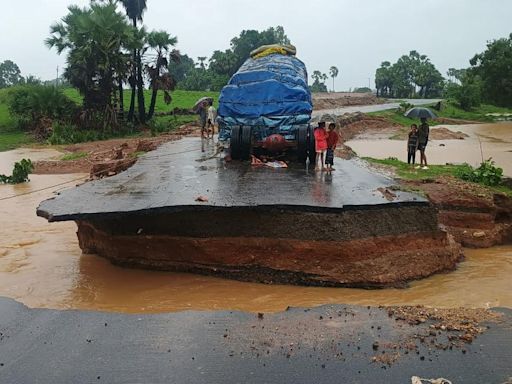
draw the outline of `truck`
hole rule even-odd
[[[273,153],[294,154],[300,162],[314,162],[315,157],[314,136],[310,123],[313,106],[308,83],[308,76],[305,64],[295,56],[295,47],[274,45],[257,48],[231,78],[220,94],[217,122],[219,126],[219,141],[229,146],[232,160],[249,160],[251,155],[267,152]]]

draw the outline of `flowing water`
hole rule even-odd
[[[465,162],[476,167],[484,159],[493,158],[497,165],[503,168],[505,175],[512,176],[512,122],[502,122],[504,123],[486,124],[456,125],[443,125],[437,127],[444,127],[456,132],[460,131],[470,136],[462,140],[429,140],[426,153],[428,162],[432,164],[459,163]],[[405,161],[407,160],[406,144],[404,140],[393,140],[381,135],[375,135],[371,138],[366,135],[352,139],[346,143],[360,156],[365,156],[383,159],[390,157],[396,157]],[[419,152],[415,158],[419,163]]]
[[[76,226],[74,222],[50,223],[35,215],[36,206],[60,188],[72,186],[87,176],[74,174],[69,175],[31,175],[31,182],[15,186],[0,185],[0,296],[11,297],[31,307],[67,309],[83,309],[137,313],[145,312],[152,313],[192,309],[201,310],[218,310],[222,309],[267,312],[284,310],[287,306],[313,306],[332,303],[368,305],[422,304],[428,306],[451,307],[463,306],[476,307],[502,306],[512,308],[512,245],[480,250],[466,250],[466,259],[454,272],[438,275],[412,283],[409,289],[368,290],[337,288],[317,288],[246,283],[217,278],[186,274],[127,269],[114,266],[102,258],[92,255],[82,255],[76,237]],[[56,156],[53,152],[25,150],[0,153],[0,173],[12,167],[12,162],[22,157],[43,158]],[[1,199],[22,193],[19,197],[5,200]],[[66,183],[57,187],[51,186]]]

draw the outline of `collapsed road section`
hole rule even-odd
[[[435,210],[426,199],[408,192],[387,190],[393,181],[370,170],[358,159],[338,161],[336,171],[331,174],[314,173],[299,165],[283,169],[252,166],[248,163],[227,161],[214,155],[214,146],[201,153],[201,141],[196,138],[187,138],[164,144],[160,148],[141,157],[133,167],[113,177],[89,182],[41,203],[36,213],[52,221],[76,220],[80,247],[86,253],[97,253],[118,265],[209,274],[250,281],[328,286],[379,287],[388,286],[402,286],[408,281],[425,277],[438,272],[454,269],[461,256],[460,248],[447,233],[439,229]]]

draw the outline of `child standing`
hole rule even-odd
[[[414,165],[415,163],[415,155],[418,148],[419,140],[418,129],[416,124],[412,124],[411,129],[408,135],[408,139],[407,146],[408,154],[407,158],[408,164],[410,164]]]
[[[317,126],[314,131],[315,142],[316,160],[316,165],[315,170],[320,170],[325,171],[324,162],[324,158],[327,148],[327,141],[328,135],[325,129],[325,122],[319,122]]]
[[[333,165],[334,157],[334,151],[336,147],[339,140],[339,137],[335,129],[336,127],[335,123],[330,123],[328,127],[327,147],[326,158],[325,163],[328,171],[334,171]]]

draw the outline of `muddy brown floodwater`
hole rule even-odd
[[[460,163],[466,162],[476,167],[483,159],[493,158],[497,165],[503,168],[505,175],[512,176],[512,122],[502,122],[502,123],[461,125],[441,125],[434,128],[444,127],[455,132],[460,131],[470,136],[462,140],[430,140],[427,149],[427,159],[431,164]],[[382,135],[372,135],[366,134],[346,142],[359,156],[365,156],[383,159],[389,157],[396,157],[406,162],[406,143],[402,140],[391,140],[386,138],[392,134]],[[419,162],[419,153],[415,158]]]
[[[412,283],[410,288],[373,290],[338,288],[320,288],[255,284],[196,275],[128,269],[113,266],[108,261],[93,255],[82,255],[76,237],[76,225],[72,222],[49,223],[35,215],[36,208],[41,201],[52,196],[53,192],[64,186],[60,186],[6,200],[0,200],[0,296],[11,297],[31,307],[66,309],[83,309],[138,313],[152,313],[192,309],[201,310],[218,310],[223,309],[266,312],[280,311],[289,306],[314,306],[333,303],[368,305],[384,305],[419,304],[442,307],[512,307],[512,246],[478,250],[465,250],[466,258],[453,273],[442,274]],[[30,183],[14,186],[0,185],[0,199],[17,194],[35,191],[70,181],[66,186],[72,186],[87,175],[68,174],[64,175],[32,175]],[[7,163],[19,159],[19,155],[36,157],[30,150],[0,153],[0,164],[4,172]],[[44,159],[46,154],[38,152],[37,156]],[[50,150],[46,158],[56,154]]]

